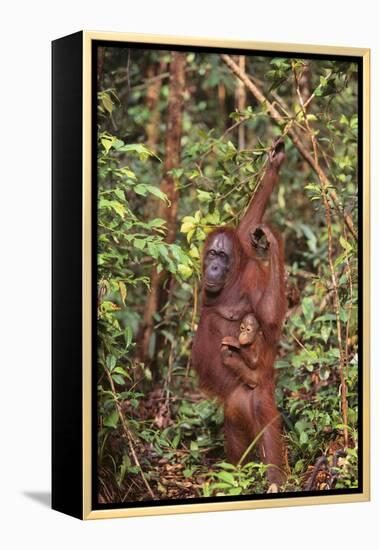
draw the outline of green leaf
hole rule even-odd
[[[156,218],[148,222],[149,227],[154,228],[162,227],[162,226],[166,224],[166,222],[164,219],[158,218]]]
[[[346,252],[350,252],[352,249],[352,247],[348,241],[342,236],[340,236],[339,241],[342,247],[344,248]]]
[[[119,474],[117,480],[118,485],[120,488],[123,482],[127,471],[131,467],[131,463],[130,459],[128,455],[124,454],[122,464],[121,463]]]
[[[229,491],[229,495],[235,496],[236,495],[240,495],[242,492],[242,487],[232,487]]]
[[[124,379],[121,375],[112,373],[112,378],[116,383],[120,385],[124,385],[125,384],[125,380]]]
[[[105,418],[103,422],[104,426],[112,428],[116,428],[117,426],[118,421],[119,417],[117,409],[113,409],[111,413]]]
[[[198,448],[198,444],[197,442],[192,440],[190,443],[190,450],[193,451],[198,451],[199,447]]]
[[[341,307],[340,310],[340,318],[341,322],[346,323],[348,318],[348,314],[345,308]]]
[[[130,345],[132,341],[133,333],[132,329],[130,326],[126,326],[125,328],[124,335],[126,348],[128,348]]]
[[[118,150],[122,152],[134,152],[138,154],[139,156],[140,160],[145,161],[150,157],[154,157],[159,160],[160,160],[158,156],[154,153],[148,149],[142,144],[128,144],[123,146],[118,149]]]
[[[133,241],[133,246],[139,250],[143,250],[145,247],[146,243],[146,239],[135,238]]]
[[[123,304],[125,305],[125,301],[127,293],[127,289],[125,283],[122,281],[120,281],[118,282],[121,299]]]
[[[220,462],[222,463],[217,463],[216,466],[225,470],[229,470],[234,471],[236,470],[236,466],[232,464],[225,462]]]
[[[142,196],[146,196],[147,194],[147,189],[145,185],[143,184],[138,184],[134,186],[133,189],[135,192],[136,193]]]
[[[216,225],[220,224],[221,217],[220,216],[220,212],[217,210],[216,209],[213,213],[209,213],[206,217],[205,216],[204,223],[212,225]]]
[[[329,325],[323,325],[321,328],[321,336],[324,342],[327,343],[331,332],[331,326]]]
[[[308,297],[305,297],[302,301],[302,309],[305,319],[309,324],[312,320],[314,316],[314,306],[312,298]]]
[[[181,226],[180,231],[181,232],[185,234],[188,233],[194,229],[194,224],[191,222],[183,222]]]
[[[192,269],[188,266],[183,264],[179,264],[178,267],[178,271],[184,279],[188,279],[192,274],[193,273]]]
[[[123,204],[119,202],[114,200],[110,201],[106,199],[102,198],[101,198],[99,202],[99,208],[105,208],[112,209],[122,218],[124,218],[125,214],[125,209]]]
[[[195,233],[195,229],[193,229],[187,233],[187,241],[190,242]]]
[[[116,139],[115,143],[114,144],[114,148],[117,150],[123,146],[124,146],[124,142],[120,139]]]
[[[203,203],[207,203],[211,201],[212,199],[212,194],[208,192],[198,189],[197,192],[199,202]]]
[[[106,365],[111,372],[116,365],[116,357],[112,355],[108,355],[106,358]]]
[[[295,425],[295,429],[297,430],[299,434],[305,430],[308,426],[308,422],[304,420],[298,420]]]
[[[117,139],[112,136],[103,136],[100,140],[102,144],[106,154],[108,154],[109,151]]]
[[[106,110],[111,114],[114,106],[112,101],[108,95],[106,94],[104,94],[102,100],[103,105]]]
[[[182,222],[185,223],[193,223],[191,224],[196,225],[196,221],[194,217],[190,216],[185,216],[184,218],[183,216]]]
[[[227,471],[222,471],[218,473],[217,472],[217,477],[223,481],[231,485],[235,485],[236,483],[234,476],[229,472]]]
[[[322,365],[320,368],[319,373],[320,379],[324,381],[328,379],[330,375],[330,369],[328,366]]]
[[[124,167],[118,169],[116,173],[120,173],[121,175],[131,179],[131,180],[136,181],[137,178],[135,174],[128,166],[124,166]]]
[[[180,440],[181,435],[180,432],[176,434],[172,441],[172,447],[176,449],[178,447]]]
[[[137,184],[137,185],[133,187],[133,189],[136,193],[140,195],[145,196],[149,193],[155,196],[170,205],[170,201],[168,199],[166,194],[161,191],[158,187],[152,185],[146,184]]]
[[[316,253],[317,249],[317,240],[316,236],[310,227],[304,224],[299,224],[300,227],[304,234],[307,239],[307,244],[309,248],[312,253]]]
[[[198,259],[200,258],[200,254],[198,248],[196,246],[192,245],[191,246],[189,251],[189,255],[193,258]]]
[[[117,188],[113,190],[115,194],[121,201],[125,201],[125,194],[123,190],[119,188]]]
[[[114,368],[113,373],[117,373],[130,378],[127,372],[120,366],[118,366]]]

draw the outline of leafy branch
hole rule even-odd
[[[267,111],[275,122],[283,131],[283,135],[288,134],[294,145],[298,150],[304,159],[315,172],[321,182],[326,184],[328,191],[336,209],[340,214],[340,209],[338,199],[336,193],[332,188],[325,173],[313,156],[308,151],[301,142],[301,138],[293,127],[296,118],[291,120],[287,123],[285,119],[268,99],[264,95],[257,85],[253,83],[246,73],[239,67],[229,55],[225,54],[221,54],[221,58],[235,75],[241,80],[258,101],[266,107]],[[356,241],[358,238],[357,233],[350,215],[344,211],[343,215],[346,225]]]

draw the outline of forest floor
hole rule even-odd
[[[145,426],[144,430],[133,438],[133,449],[138,458],[139,466],[133,465],[129,458],[124,463],[124,471],[116,471],[110,456],[124,452],[127,439],[120,427],[108,439],[107,444],[110,460],[104,461],[99,473],[99,482],[98,491],[99,503],[106,503],[156,500],[183,500],[224,494],[226,480],[231,484],[224,449],[221,408],[213,401],[209,401],[190,384],[181,382],[180,394],[170,394],[165,386],[158,385],[141,399],[133,414],[137,427]],[[291,484],[284,487],[285,492],[297,492],[309,489],[310,482],[313,490],[326,490],[330,488],[332,471],[328,466],[328,461],[324,456],[313,465],[309,465],[300,477],[300,482],[295,486]],[[266,492],[268,485],[262,473],[254,484],[254,479],[245,485],[248,489],[242,494],[259,494]],[[329,464],[339,458],[338,446],[330,449]],[[202,426],[203,421],[201,415],[206,410],[208,427]],[[209,433],[209,419],[213,414],[217,416]],[[124,401],[121,406],[130,413],[130,402]],[[226,472],[218,473],[218,466],[226,467]],[[289,472],[288,455],[286,448],[286,463]],[[171,434],[176,434],[174,439],[170,439]],[[177,437],[181,431],[182,437]]]

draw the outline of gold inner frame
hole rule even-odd
[[[89,31],[83,31],[83,216],[82,239],[83,250],[82,269],[82,304],[83,308],[82,327],[83,352],[82,359],[82,370],[83,392],[82,398],[83,458],[83,519],[95,519],[217,511],[324,504],[370,501],[370,301],[370,49],[361,48],[241,41],[231,41],[216,39]],[[92,190],[91,155],[92,119],[92,42],[95,40],[172,45],[215,47],[234,49],[263,50],[275,52],[282,51],[305,54],[321,54],[355,56],[362,58],[363,62],[363,159],[363,221],[362,225],[363,237],[363,308],[364,314],[362,331],[364,356],[363,371],[363,416],[361,420],[363,429],[362,449],[363,463],[363,492],[358,494],[323,495],[261,500],[193,503],[98,510],[92,510],[92,398],[92,351],[91,347],[92,321],[91,285],[92,246],[91,244],[92,222],[91,218]]]

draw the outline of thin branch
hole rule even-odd
[[[237,78],[237,86],[235,91],[237,107],[239,112],[243,112],[246,107],[246,90],[244,84]],[[241,150],[245,149],[245,129],[244,125],[238,125],[238,149]],[[246,61],[245,56],[241,55],[238,58],[239,66],[242,71],[245,71],[245,65]]]
[[[148,87],[155,82],[168,79],[170,76],[169,70],[164,72],[157,75],[146,79],[140,84],[129,87],[133,91],[142,90]],[[121,85],[127,81],[127,77],[125,76],[120,78],[115,81],[115,85]],[[189,73],[198,70],[194,67],[187,67],[184,72]]]
[[[196,319],[198,312],[198,283],[196,279],[194,281],[193,291],[193,295],[194,299],[191,320],[191,331],[195,332]],[[186,367],[185,376],[187,380],[188,378],[189,372],[191,365],[191,354],[189,354]]]
[[[349,355],[349,345],[350,335],[349,337],[351,319],[353,304],[353,288],[352,273],[348,251],[344,251],[346,252],[346,262],[348,279],[349,287],[349,298],[347,318],[346,324],[345,343],[345,357],[347,362]],[[344,227],[344,236],[346,242],[347,240],[347,235]]]
[[[292,331],[291,335],[299,346],[309,355],[312,356],[312,354],[302,343],[295,335]]]
[[[249,117],[241,117],[241,119],[236,122],[226,129],[222,135],[221,134],[220,140],[224,139],[228,133],[229,133],[237,127],[239,126],[248,120],[249,120]]]
[[[237,467],[240,467],[243,463],[246,458],[269,427],[281,417],[280,413],[279,413],[273,417],[261,430],[250,443],[241,456],[237,464]],[[272,464],[268,464],[273,467],[274,465]],[[276,466],[279,470],[280,470],[280,468]]]
[[[169,409],[170,403],[170,387],[172,376],[173,365],[174,359],[174,351],[173,346],[171,343],[170,350],[170,351],[168,359],[168,366],[167,375],[165,379],[164,386],[164,392],[166,393],[165,402],[165,407],[168,417],[170,413]]]
[[[327,472],[329,473],[328,461],[327,457],[323,455],[323,456],[319,457],[316,462],[313,468],[312,473],[305,486],[304,490],[307,491],[311,491],[313,487],[316,480],[316,478],[322,467],[325,466]]]
[[[328,239],[328,258],[331,275],[334,298],[334,307],[336,318],[338,347],[339,349],[339,371],[341,386],[341,399],[342,413],[344,428],[343,427],[345,447],[348,447],[348,417],[347,392],[345,376],[345,356],[342,341],[342,334],[340,304],[337,279],[333,259],[333,241],[331,211],[328,196],[328,183],[326,178],[323,173],[319,176],[321,187],[321,191],[325,210]],[[316,137],[309,123],[306,111],[300,89],[298,75],[295,67],[293,64],[293,71],[297,93],[307,129],[312,143],[314,160],[317,171],[319,174],[319,160],[318,147]]]
[[[137,455],[134,448],[134,439],[127,422],[123,413],[122,408],[118,399],[117,394],[112,377],[108,369],[105,368],[106,373],[111,387],[111,389],[116,406],[118,414],[120,420],[125,434],[128,441],[132,456],[136,466],[137,466],[142,479],[151,497],[152,497],[155,501],[156,497],[143,471]]]

